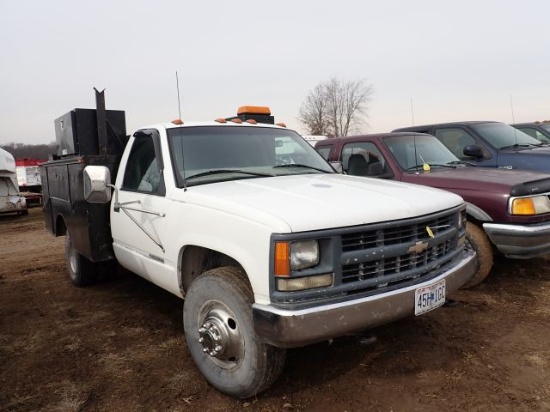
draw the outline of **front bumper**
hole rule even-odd
[[[443,279],[446,279],[446,290],[447,294],[459,288],[473,276],[477,269],[474,251],[465,251],[461,258],[437,277],[421,283],[389,292],[335,304],[326,305],[302,310],[288,310],[280,309],[267,305],[253,304],[254,327],[259,336],[270,344],[281,347],[297,347],[353,333],[414,315],[415,303],[415,290]]]
[[[526,259],[544,255],[550,253],[550,223],[537,224],[531,225],[514,225],[504,224],[484,223],[483,227],[489,238],[499,251],[509,258]]]
[[[12,213],[16,212],[19,213],[23,213],[27,210],[27,206],[25,198],[17,195],[7,196],[0,198],[0,213]]]

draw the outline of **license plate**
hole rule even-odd
[[[415,290],[415,316],[421,315],[443,305],[445,302],[445,279],[432,284]]]

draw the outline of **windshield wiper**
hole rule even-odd
[[[448,164],[427,163],[419,165],[412,166],[407,169],[407,171],[414,170],[424,170],[423,167],[426,164],[431,168],[434,167],[439,167],[450,168],[454,169],[458,166],[450,164],[453,162],[451,162]]]
[[[536,147],[540,147],[544,145],[542,143],[538,144],[530,143],[517,144],[516,142],[516,144],[504,146],[499,149],[501,150],[510,149],[521,148],[525,148],[533,146]]]
[[[294,167],[301,168],[305,168],[318,171],[324,173],[332,173],[332,172],[311,166],[303,164],[281,164],[283,165],[279,165],[273,166],[274,170],[276,168],[289,168]]]
[[[446,163],[449,165],[462,165],[473,166],[477,166],[477,165],[473,163],[460,160],[457,160]]]
[[[451,168],[456,169],[457,167],[457,165],[452,162],[450,162],[446,164],[430,163],[429,164],[430,167],[438,167]]]
[[[252,172],[236,169],[215,169],[195,174],[190,176],[186,176],[186,180],[194,178],[201,177],[218,174],[234,173],[238,173],[252,176],[265,177],[273,177],[273,174],[263,173]]]

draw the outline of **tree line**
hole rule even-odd
[[[30,158],[40,160],[48,160],[49,155],[57,153],[57,144],[53,142],[49,144],[39,144],[35,145],[11,142],[0,147],[13,155],[15,159]]]

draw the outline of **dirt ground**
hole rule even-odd
[[[63,238],[53,238],[44,229],[41,210],[35,208],[26,216],[0,216],[0,411],[13,411],[353,411],[550,411],[550,260],[540,259],[525,261],[497,260],[495,269],[486,282],[476,289],[456,292],[452,296],[459,304],[378,328],[363,336],[346,338],[289,351],[287,363],[280,379],[266,392],[251,400],[235,400],[216,391],[199,374],[190,357],[183,336],[181,300],[132,274],[119,273],[109,280],[92,287],[81,289],[73,287],[66,272],[63,254]]]

